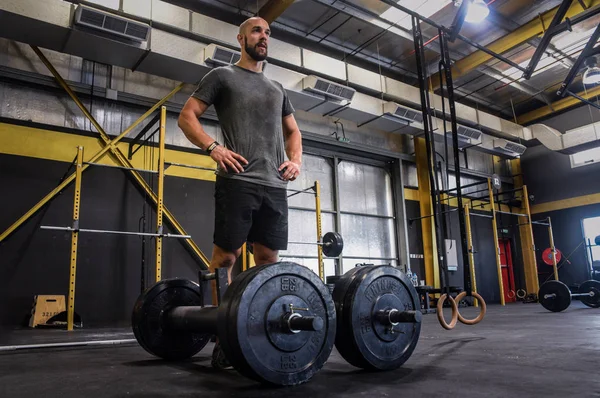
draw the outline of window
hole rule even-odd
[[[595,237],[600,235],[600,217],[585,218],[582,223],[583,227],[584,236],[586,244],[590,243],[593,245],[595,244]],[[586,254],[588,258],[588,264],[592,264],[592,261],[600,261],[600,246],[592,246],[591,251],[587,250]]]

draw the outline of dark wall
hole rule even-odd
[[[72,185],[0,245],[0,301],[5,304],[0,311],[0,325],[7,327],[19,327],[30,311],[34,294],[67,294],[69,276],[70,234],[56,231],[39,230],[40,225],[69,226],[71,222],[74,189]],[[79,237],[76,294],[76,309],[87,326],[127,325],[133,304],[140,292],[142,245],[141,237],[82,233]],[[90,168],[83,175],[80,227],[117,230],[138,231],[142,215],[146,206],[147,230],[154,231],[156,215],[150,206],[145,204],[144,197],[121,169]],[[4,231],[56,186],[68,167],[66,163],[0,154],[0,183],[7,191],[0,196],[0,230]],[[204,253],[210,256],[213,228],[213,182],[170,177],[165,180],[165,204],[192,237]],[[199,266],[179,241],[164,238],[163,251],[163,278],[180,277],[195,279]],[[154,241],[148,239],[146,245],[146,284],[151,285],[154,279]]]
[[[529,195],[533,194],[535,199],[531,203],[532,205],[596,193],[600,191],[600,163],[571,168],[570,156],[552,151],[541,145],[539,146],[528,148],[521,160],[521,165],[525,183],[528,187]]]
[[[532,204],[544,203],[564,199],[574,198],[600,192],[600,164],[591,164],[575,168],[571,168],[569,156],[552,151],[540,145],[527,150],[522,159],[522,169],[529,193],[534,195],[535,199]],[[534,221],[550,216],[552,220],[554,238],[556,247],[566,255],[572,252],[584,239],[581,221],[585,218],[600,216],[600,204],[589,205],[559,210],[533,216]],[[559,272],[559,279],[568,284],[576,284],[588,279],[586,256],[584,244],[573,253],[570,264],[566,264]],[[548,268],[541,260],[542,251],[549,246],[549,242],[547,229],[543,227],[534,227],[534,235],[537,251],[538,268],[540,272],[540,282],[544,281],[550,274]]]
[[[408,234],[410,253],[412,256],[417,255],[419,258],[410,258],[410,263],[411,271],[417,274],[419,280],[425,280],[425,269],[424,258],[421,258],[423,254],[422,230],[420,221],[415,221],[413,222],[408,222]],[[407,220],[420,217],[420,203],[417,201],[407,200],[405,203]]]

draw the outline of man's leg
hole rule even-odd
[[[231,282],[232,269],[237,259],[241,253],[241,248],[238,249],[232,252],[224,249],[214,244],[211,260],[209,267],[209,272],[214,273],[217,268],[228,268],[228,282]],[[216,286],[216,281],[213,285],[212,294],[212,300],[214,305],[218,305]]]
[[[273,250],[266,246],[258,242],[254,242],[253,246],[253,250],[254,260],[257,266],[274,263],[278,261],[278,250]]]

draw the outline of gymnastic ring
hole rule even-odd
[[[518,289],[516,293],[516,296],[520,299],[521,299],[525,298],[527,294],[526,290],[522,289]],[[524,292],[523,293],[521,296],[520,292]]]
[[[458,308],[455,299],[451,296],[444,294],[438,299],[437,306],[437,314],[438,320],[440,324],[444,329],[449,330],[453,329],[456,325],[458,320]],[[452,317],[450,323],[446,323],[443,312],[443,304],[446,300],[447,298],[451,304],[452,312]]]
[[[516,294],[514,290],[509,290],[507,293],[507,297],[511,299],[517,296],[516,295]],[[511,294],[512,292],[512,296]]]
[[[457,311],[457,317],[460,322],[467,325],[474,325],[482,321],[486,313],[486,309],[487,309],[485,301],[477,292],[471,292],[471,296],[475,298],[479,301],[480,307],[480,312],[478,316],[472,320],[466,319],[461,315],[459,311]],[[459,302],[466,296],[466,292],[464,291],[456,295],[455,302]]]

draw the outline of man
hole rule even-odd
[[[215,221],[214,244],[210,266],[211,271],[218,267],[227,267],[231,279],[231,268],[241,253],[242,244],[247,241],[252,243],[254,258],[257,266],[278,262],[278,251],[287,249],[288,231],[287,182],[295,180],[300,174],[302,155],[301,135],[293,115],[294,110],[282,85],[269,79],[262,74],[263,62],[267,57],[270,32],[268,23],[261,18],[255,17],[247,20],[240,26],[237,38],[241,48],[241,59],[237,64],[213,69],[203,78],[198,87],[186,103],[179,117],[179,126],[190,141],[197,146],[207,151],[218,167],[215,189]],[[225,140],[225,146],[217,142],[204,131],[199,121],[200,116],[214,103]],[[213,354],[213,366],[223,368],[228,366],[217,342]]]

